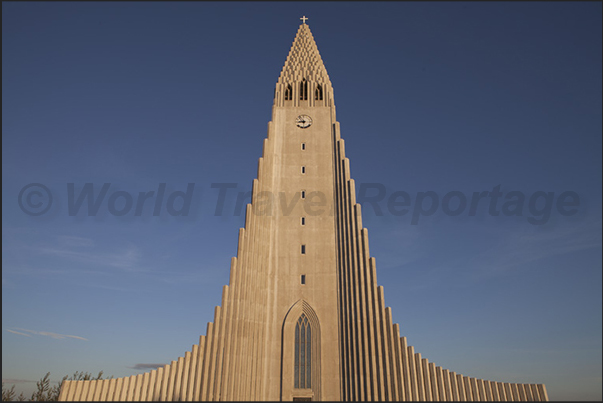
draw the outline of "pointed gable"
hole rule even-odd
[[[276,85],[275,100],[275,106],[331,106],[333,102],[333,93],[331,83],[314,38],[307,24],[301,24],[298,30]]]

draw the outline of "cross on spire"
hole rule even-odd
[[[303,21],[302,22],[304,25],[308,19],[309,18],[305,17],[305,15],[299,19]]]

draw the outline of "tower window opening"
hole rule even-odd
[[[301,199],[305,199],[305,191],[301,191]]]
[[[323,100],[323,94],[322,87],[319,83],[315,91],[315,100]]]
[[[306,80],[307,79],[303,79],[301,83],[300,81],[300,100],[307,100],[308,98],[308,84]]]
[[[285,92],[285,100],[292,100],[292,88],[290,84],[288,84],[286,89]]]
[[[302,166],[301,169],[301,173],[304,174],[305,174],[305,166]]]
[[[306,149],[306,144],[305,143],[301,143],[301,149],[304,150]]]
[[[301,254],[306,254],[306,245],[301,245]]]
[[[301,275],[301,284],[304,285],[306,284],[306,275]]]
[[[305,217],[301,217],[301,224],[302,226],[305,225]]]
[[[311,359],[312,355],[311,334],[311,326],[306,316],[302,313],[295,327],[295,348],[294,371],[294,388],[311,388]]]

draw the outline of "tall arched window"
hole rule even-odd
[[[311,328],[307,318],[303,312],[298,320],[295,329],[295,335],[294,386],[296,388],[311,388],[311,358],[312,354],[311,347]]]
[[[290,84],[289,84],[286,89],[285,92],[285,100],[292,100],[292,88]]]
[[[307,100],[308,98],[308,84],[306,80],[307,79],[303,79],[301,83],[300,81],[300,100]]]

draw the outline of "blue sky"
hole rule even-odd
[[[486,201],[475,214],[446,215],[442,208],[411,225],[411,213],[396,217],[381,200],[382,216],[363,203],[363,224],[369,231],[371,254],[377,261],[378,283],[385,286],[385,300],[407,341],[432,362],[465,375],[507,382],[546,383],[550,399],[601,400],[601,98],[601,2],[493,3],[320,2],[300,3],[110,2],[2,3],[2,375],[28,393],[48,370],[54,381],[77,370],[119,376],[141,373],[136,364],[165,364],[183,354],[205,332],[229,276],[230,258],[236,255],[237,233],[245,214],[235,215],[236,193],[250,190],[271,112],[274,87],[303,14],[307,17],[333,85],[337,115],[356,184],[380,183],[388,195],[405,190],[414,202],[419,192],[433,191],[441,199],[452,190],[470,196],[482,191],[521,192],[526,198],[522,216],[490,215]],[[166,195],[195,184],[189,215],[171,216],[164,207],[155,217],[149,204],[140,215],[111,215],[106,197],[96,216],[87,216],[85,206],[75,216],[69,216],[67,185],[71,182],[78,194],[88,182],[99,192],[104,183],[111,183],[109,194],[122,190],[134,196],[166,184]],[[554,206],[544,224],[530,224],[528,199],[538,191],[554,192],[554,200],[568,190],[580,196],[576,214],[564,217]],[[54,196],[50,210],[39,217],[24,214],[17,200],[22,189],[31,182],[45,185]],[[227,196],[222,216],[214,216],[218,193],[211,183],[236,183],[238,188]]]

